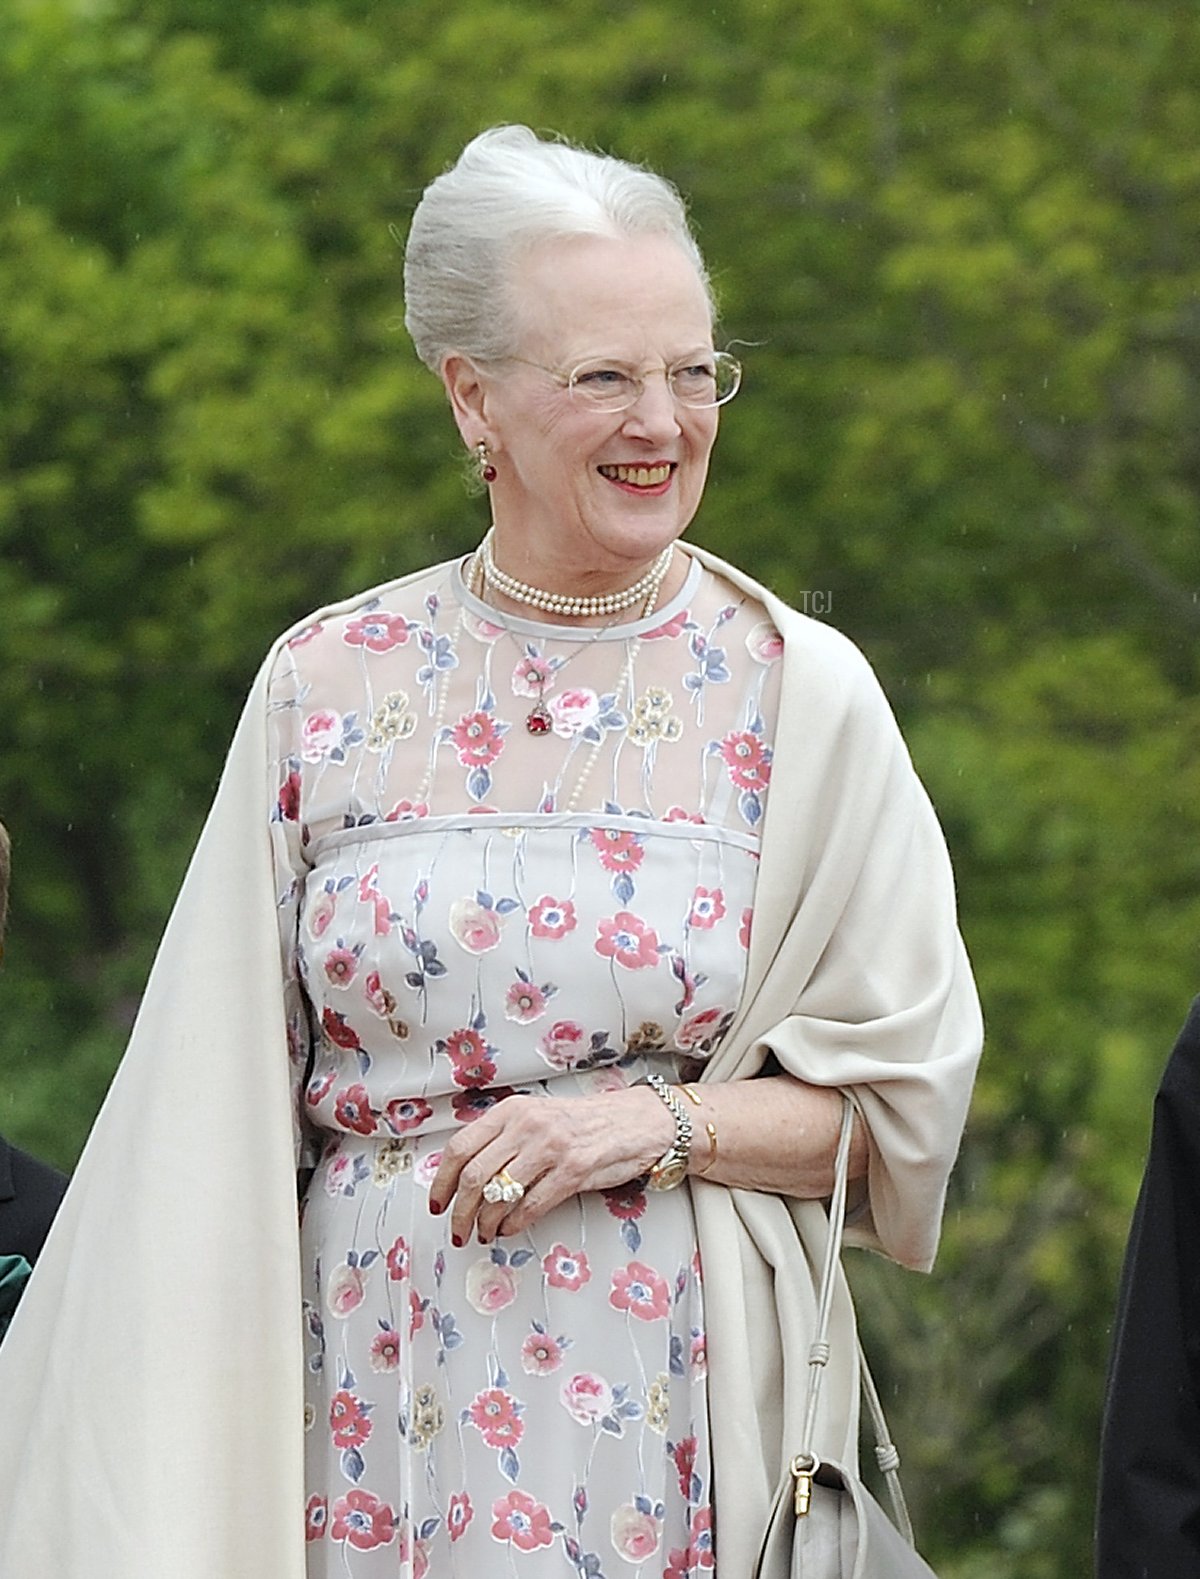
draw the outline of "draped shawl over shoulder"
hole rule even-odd
[[[266,684],[274,651],[252,687],[212,808],[163,939],[133,1035],[0,1356],[0,1577],[12,1579],[304,1579],[301,1314],[292,1117],[267,806]],[[770,1060],[808,1082],[853,1090],[871,1134],[869,1199],[856,1236],[913,1268],[930,1266],[981,1042],[977,1001],[955,921],[953,885],[943,839],[879,687],[864,659],[843,636],[796,613],[723,562],[691,548],[713,570],[763,602],[784,638],[783,684],[745,993],[736,1022],[704,1079],[750,1078]],[[697,1182],[692,1185],[705,1278],[720,1579],[746,1576],[785,1448],[797,1434],[824,1216],[821,1205]],[[817,1448],[853,1460],[857,1407],[852,1308],[841,1288]]]

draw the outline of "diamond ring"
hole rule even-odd
[[[484,1184],[482,1195],[489,1204],[514,1204],[522,1199],[525,1193],[525,1187],[509,1173],[507,1168],[503,1168]]]

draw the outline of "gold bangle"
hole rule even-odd
[[[716,1162],[718,1150],[718,1144],[716,1127],[712,1121],[706,1121],[704,1126],[709,1142],[709,1155],[704,1167],[695,1169],[697,1176],[702,1177],[708,1173]],[[702,1107],[702,1099],[692,1086],[685,1084],[680,1088],[697,1107]]]

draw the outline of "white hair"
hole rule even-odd
[[[516,341],[515,305],[510,287],[519,255],[538,243],[578,236],[630,237],[652,235],[673,239],[693,264],[713,310],[711,285],[680,194],[670,182],[646,168],[576,147],[562,140],[542,140],[524,125],[499,125],[482,133],[465,146],[455,165],[429,183],[414,212],[405,252],[405,322],[422,362],[437,372],[446,354],[457,351],[481,361],[498,360],[514,352]]]

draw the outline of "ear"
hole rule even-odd
[[[494,434],[488,420],[489,392],[485,376],[470,359],[459,353],[449,353],[443,358],[440,373],[459,432],[468,450],[473,450],[481,439],[486,440],[492,448],[496,447]]]

